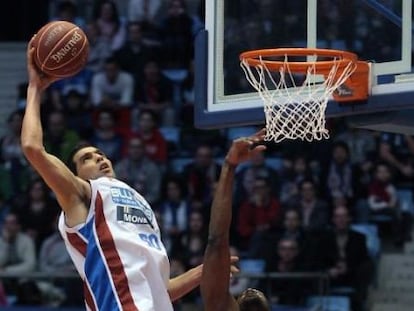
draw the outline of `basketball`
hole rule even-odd
[[[35,49],[34,56],[34,61],[37,67],[44,73],[53,77],[64,78],[72,76],[79,72],[87,62],[89,50],[89,45],[88,40],[85,34],[77,25],[64,21],[53,21],[43,26],[37,33],[32,43]]]

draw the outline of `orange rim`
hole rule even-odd
[[[341,68],[348,66],[350,62],[356,63],[358,59],[356,54],[351,52],[329,49],[307,48],[276,48],[274,49],[261,49],[248,51],[241,53],[239,57],[241,61],[245,61],[251,67],[257,67],[265,64],[267,68],[272,71],[277,71],[288,64],[289,70],[296,73],[306,73],[310,65],[315,66],[316,72],[321,73],[329,72],[332,68],[335,65]],[[284,57],[286,56],[312,56],[329,57],[333,59],[313,62],[302,61],[304,62],[293,62],[278,60],[270,60],[265,58],[274,57]]]

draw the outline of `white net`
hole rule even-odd
[[[284,65],[280,68],[278,73],[269,70],[263,60],[259,57],[260,65],[251,67],[245,59],[241,61],[241,66],[249,83],[257,90],[264,103],[264,108],[266,124],[266,140],[271,141],[279,142],[285,139],[300,139],[308,141],[316,140],[320,140],[324,138],[329,138],[329,133],[325,126],[325,112],[328,101],[330,97],[337,87],[343,84],[348,77],[353,73],[356,68],[356,64],[351,61],[345,65],[334,58],[332,67],[328,74],[323,81],[317,78],[316,61],[306,63],[309,64],[307,71],[301,79],[290,70],[286,55]]]

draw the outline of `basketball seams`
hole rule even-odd
[[[72,36],[73,32],[80,28],[76,27],[75,27],[67,31],[66,34],[55,43],[53,48],[50,50],[49,54],[45,57],[44,64],[48,64],[47,63],[51,55],[55,52],[57,46],[58,48],[62,42],[67,39],[68,36]],[[49,70],[54,70],[59,68],[61,67],[57,67],[54,69],[49,68],[44,65],[43,64],[42,69]],[[65,65],[64,63],[63,66]]]
[[[87,41],[84,36],[83,40],[82,45],[80,49],[78,49],[78,53],[77,53],[71,57],[68,61],[56,67],[52,68],[46,66],[43,68],[49,71],[54,71],[62,68],[63,67],[67,66],[73,62],[78,60],[77,57],[83,52],[85,47],[87,43]],[[77,26],[74,30],[79,29]],[[50,54],[54,54],[52,53],[51,53],[47,56],[50,57]],[[70,32],[71,35],[74,32]],[[47,63],[46,61],[45,63]],[[60,41],[59,42],[60,44]]]
[[[59,69],[63,66],[67,66],[73,62],[79,62],[79,60],[75,57],[79,56],[82,52],[83,54],[84,50],[88,48],[87,45],[87,40],[83,40],[83,44],[80,50],[79,50],[80,52],[74,57],[69,60],[70,61],[61,66],[54,69],[49,69],[51,75],[55,76],[56,77],[63,77],[61,78],[68,76],[64,74],[62,75],[61,75],[53,73],[54,70],[58,70]],[[81,70],[84,65],[85,62],[86,64],[87,57],[85,57],[85,60],[81,59],[82,61],[82,63],[77,64],[78,67],[75,74]],[[72,66],[71,68],[73,68]]]
[[[40,68],[43,64],[40,63],[40,50],[39,45],[46,33],[48,33],[48,30],[53,27],[57,25],[55,24],[49,24],[51,25],[46,25],[39,30],[37,34],[39,36],[38,39],[34,39],[37,41],[37,46],[34,46],[36,50],[36,56],[35,61],[36,59]]]
[[[36,50],[34,56],[34,61],[40,70],[49,75],[61,78],[70,77],[81,71],[87,62],[89,51],[89,43],[86,35],[80,27],[72,23],[64,21],[55,21],[48,24],[44,25],[38,32],[33,42],[33,46]]]

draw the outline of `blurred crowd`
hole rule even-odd
[[[203,131],[194,128],[192,115],[194,103],[194,37],[204,24],[204,1],[166,0],[106,1],[78,1],[53,1],[50,20],[70,20],[84,29],[90,42],[89,62],[83,71],[71,78],[59,81],[52,85],[42,100],[42,116],[46,149],[61,159],[66,160],[72,148],[82,141],[87,141],[98,147],[112,160],[117,177],[131,185],[150,202],[158,218],[164,243],[170,256],[172,276],[202,263],[207,237],[210,207],[223,156],[231,140],[239,135],[249,135],[261,126]],[[411,239],[412,189],[414,177],[414,138],[406,135],[372,132],[349,128],[345,120],[339,119],[328,122],[331,139],[312,143],[289,141],[279,144],[269,143],[266,152],[238,168],[234,196],[233,219],[231,237],[232,251],[243,259],[258,259],[265,272],[297,272],[322,271],[329,274],[331,286],[348,289],[356,311],[361,310],[369,285],[373,283],[381,248],[371,243],[372,236],[361,232],[357,227],[378,229],[380,241],[387,239],[398,248]],[[28,165],[20,147],[20,132],[26,97],[26,83],[21,83],[16,109],[8,118],[8,131],[0,140],[0,271],[21,274],[38,271],[52,275],[57,272],[75,272],[56,227],[56,220],[60,210],[50,190]],[[6,295],[16,297],[16,304],[82,305],[82,285],[72,280],[57,280],[53,282],[32,282],[25,280],[11,279],[2,281]],[[306,296],[317,292],[316,286],[307,281],[275,280],[269,284],[235,277],[230,286],[235,295],[252,285],[262,288],[273,302],[287,305],[304,303]],[[252,1],[260,6],[263,18],[271,12],[265,8],[275,3],[288,6],[298,2],[270,1]],[[229,10],[238,1],[227,1],[227,11],[236,14],[248,4],[241,0],[239,9]],[[299,15],[293,16],[285,15],[285,23],[303,24]],[[199,303],[199,295],[195,291],[184,300]],[[274,24],[273,31],[277,34],[278,28]],[[236,43],[228,41],[227,48]],[[235,39],[243,37],[227,34]],[[243,36],[253,40],[253,35]]]

